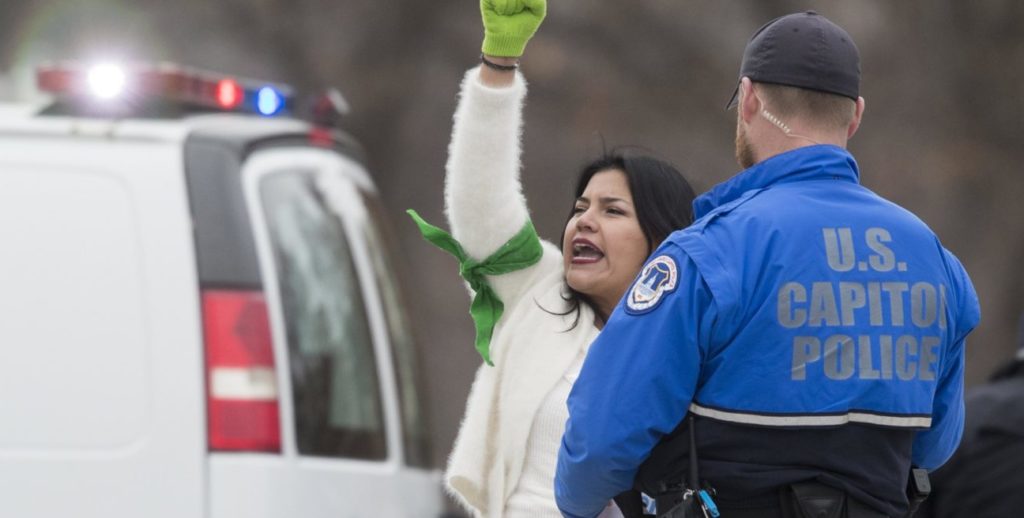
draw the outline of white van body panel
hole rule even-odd
[[[346,518],[362,518],[376,516],[394,518],[439,517],[442,509],[439,473],[364,461],[338,461],[334,459],[299,458],[275,459],[262,455],[215,455],[211,460],[211,518],[241,517],[254,518],[319,517]]]
[[[0,427],[0,516],[139,516],[162,517],[202,516],[205,496],[205,426],[197,285],[180,146],[160,141],[110,141],[52,136],[0,135],[0,241],[5,251],[0,269],[0,310],[17,318],[0,319],[0,413],[6,426]]]

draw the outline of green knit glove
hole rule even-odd
[[[546,0],[481,0],[480,5],[485,35],[482,47],[483,54],[499,57],[518,57],[522,55],[527,42],[536,32],[546,14]]]

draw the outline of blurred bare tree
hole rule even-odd
[[[868,101],[865,122],[851,146],[861,165],[863,184],[919,214],[964,262],[981,296],[984,317],[968,348],[968,380],[976,383],[1012,352],[1014,325],[1024,306],[1024,108],[1024,4],[1014,0],[971,2],[940,0],[838,2],[774,0],[633,0],[626,2],[551,0],[549,17],[524,59],[523,69],[532,86],[526,116],[524,180],[537,226],[545,237],[557,241],[570,201],[570,183],[577,166],[609,145],[638,144],[678,164],[701,191],[736,172],[732,148],[735,115],[722,109],[734,86],[743,46],[751,33],[770,18],[812,6],[847,28],[861,46],[864,73],[863,92]],[[422,242],[400,212],[414,206],[434,221],[442,220],[442,176],[457,87],[463,71],[476,63],[481,35],[476,1],[420,2],[393,0],[135,0],[7,0],[0,7],[0,66],[19,75],[41,59],[91,58],[106,52],[139,59],[170,60],[207,68],[289,82],[303,89],[339,86],[355,108],[345,124],[363,143],[399,234],[410,286],[410,306],[418,325],[434,414],[437,459],[446,458],[476,364],[466,295],[453,262]]]

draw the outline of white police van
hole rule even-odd
[[[321,97],[311,123],[294,117],[301,100],[288,89],[169,65],[94,68],[61,64],[39,68],[37,84],[54,98],[46,107],[0,106],[0,478],[0,517],[438,517],[443,509],[438,473],[431,466],[413,347],[382,234],[377,196],[353,140],[327,124],[337,115],[338,97]]]

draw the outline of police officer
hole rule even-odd
[[[686,477],[691,416],[701,480],[687,482],[688,488],[711,487],[723,518],[754,516],[903,516],[908,512],[907,483],[912,466],[931,470],[943,464],[957,446],[963,425],[964,339],[981,318],[977,296],[963,267],[919,218],[860,185],[858,165],[845,147],[859,126],[865,105],[859,94],[859,54],[849,34],[825,18],[808,11],[778,18],[757,31],[746,46],[734,100],[737,112],[737,159],[746,169],[694,201],[696,223],[673,234],[655,251],[592,347],[568,401],[570,415],[558,458],[555,491],[560,510],[566,517],[594,517],[610,498],[635,485],[646,497]]]

